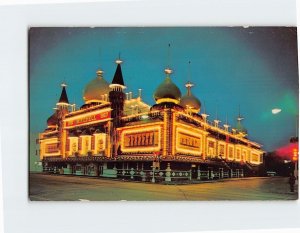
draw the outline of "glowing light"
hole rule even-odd
[[[161,127],[159,126],[153,126],[151,127],[146,127],[140,128],[142,127],[136,127],[129,129],[123,130],[121,133],[121,151],[126,152],[144,152],[159,151],[161,148]],[[148,132],[155,132],[153,131],[158,132],[158,145],[156,146],[152,145],[141,147],[129,148],[125,148],[125,134],[137,133]]]
[[[192,131],[181,128],[178,127],[176,130],[176,150],[179,152],[188,153],[196,155],[201,155],[201,145],[202,135],[197,133],[192,132]],[[189,149],[183,148],[180,144],[180,134],[181,132],[190,137],[199,139],[199,143],[200,142],[198,147],[194,149]]]
[[[163,71],[165,71],[165,73],[169,75],[173,72],[172,69],[168,68],[167,68]]]
[[[149,117],[148,115],[147,115],[142,115],[141,118],[145,120],[150,118]]]
[[[277,114],[281,112],[282,110],[278,108],[274,108],[273,110],[272,108],[272,114]]]
[[[124,62],[122,60],[118,58],[119,59],[116,59],[115,63],[118,64],[122,64]]]
[[[165,102],[171,102],[177,104],[179,103],[179,100],[174,99],[170,98],[162,98],[160,99],[159,99],[155,102],[158,104]]]

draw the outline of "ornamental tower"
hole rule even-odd
[[[68,86],[64,83],[61,84],[62,90],[61,95],[57,104],[56,103],[59,112],[60,114],[58,115],[64,115],[68,113],[69,112],[68,110],[69,104],[68,97],[66,91],[66,87]]]
[[[61,95],[59,100],[57,104],[58,120],[59,140],[58,138],[59,144],[59,146],[61,154],[64,158],[65,154],[65,147],[67,135],[66,131],[64,128],[63,120],[64,120],[66,114],[68,114],[69,110],[68,111],[69,104],[68,97],[66,91],[66,86],[68,86],[64,83],[61,84],[62,90]]]
[[[120,126],[121,118],[123,115],[125,97],[125,93],[123,91],[126,87],[124,84],[122,72],[121,65],[123,61],[118,58],[116,61],[117,66],[112,82],[109,86],[111,90],[110,89],[109,96],[109,100],[111,103],[112,113],[112,117],[114,120],[114,126],[116,127]]]

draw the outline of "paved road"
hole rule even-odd
[[[277,177],[275,178],[255,178],[228,180],[221,182],[181,185],[169,185],[131,182],[105,179],[101,178],[94,178],[70,176],[49,175],[33,173],[30,176],[30,181],[29,196],[31,200],[48,201],[86,201],[84,200],[95,201],[146,200],[162,200],[166,201],[183,200],[294,200],[298,198],[298,193],[289,193],[288,178]]]

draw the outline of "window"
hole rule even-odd
[[[233,158],[233,148],[231,147],[229,147],[229,153],[228,157],[231,158]]]
[[[241,150],[237,149],[236,154],[236,159],[239,160],[241,159],[240,151]]]
[[[46,153],[57,153],[58,151],[58,144],[56,143],[52,143],[50,144],[46,144]]]
[[[225,153],[225,146],[221,144],[219,147],[219,154],[223,156]]]
[[[93,135],[91,139],[91,150],[94,150],[95,148],[95,136]]]
[[[66,151],[69,152],[70,150],[70,139],[68,138],[66,142]]]
[[[215,143],[213,141],[209,141],[208,143],[208,147],[214,148],[215,147]]]
[[[82,150],[82,137],[79,137],[78,148],[78,150]]]

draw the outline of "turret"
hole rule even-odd
[[[69,104],[69,102],[66,90],[67,85],[64,83],[61,84],[62,90],[61,95],[57,104],[56,104],[58,109],[59,115],[60,118],[61,116],[66,114],[70,111],[68,110]]]
[[[119,57],[116,61],[117,66],[112,82],[109,86],[111,90],[110,89],[109,96],[109,101],[111,102],[112,112],[112,117],[114,120],[114,126],[117,127],[120,125],[120,119],[123,115],[124,108],[125,94],[123,91],[126,87],[124,83],[121,66],[122,62]]]

